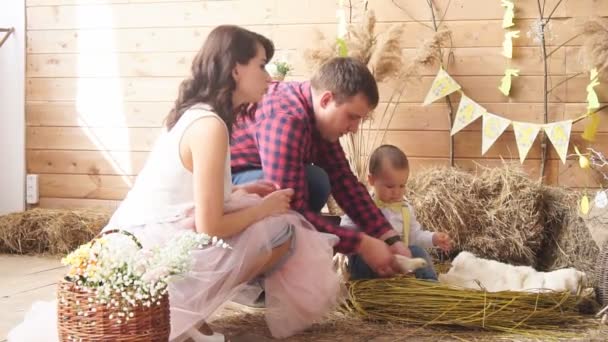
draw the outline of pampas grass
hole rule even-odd
[[[599,73],[604,74],[608,68],[608,19],[604,18],[594,18],[584,23],[581,31],[584,41],[582,50],[584,62],[589,69],[593,68],[597,68]]]
[[[430,66],[441,62],[441,54],[440,54],[442,46],[447,46],[450,42],[452,33],[450,29],[443,27],[436,32],[429,38],[424,41],[422,46],[418,50],[415,59],[413,60],[413,64],[421,66]]]
[[[314,30],[316,43],[317,41],[316,47],[312,49],[308,49],[304,51],[304,58],[307,65],[309,69],[314,70],[318,69],[319,67],[327,62],[331,59],[337,56],[337,45],[335,41],[331,41],[327,39],[324,34],[317,29]]]
[[[377,82],[382,82],[386,80],[392,79],[397,76],[403,64],[403,57],[401,49],[401,41],[403,33],[403,25],[394,25],[388,30],[384,36],[384,40],[379,43],[377,48],[374,50],[368,63],[368,67],[372,72]]]
[[[368,65],[374,51],[374,47],[377,43],[375,31],[376,18],[373,9],[365,12],[362,22],[357,24],[350,24],[348,30],[348,38],[346,42],[347,44],[349,57],[355,58],[365,64]]]

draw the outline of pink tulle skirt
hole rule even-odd
[[[278,240],[290,241],[291,247],[288,253],[260,279],[265,289],[266,307],[266,320],[273,337],[282,338],[290,336],[308,327],[332,310],[338,302],[341,291],[339,278],[332,268],[333,245],[338,242],[336,236],[317,232],[309,222],[295,211],[287,214],[269,217],[252,225],[239,234],[224,240],[232,248],[211,247],[193,252],[194,265],[192,270],[182,279],[175,281],[170,285],[171,321],[171,339],[177,338],[192,326],[210,318],[215,311],[238,293],[240,297],[247,296],[252,301],[261,293],[246,285],[250,280],[257,278]],[[182,220],[134,227],[130,230],[137,235],[145,248],[161,245],[176,235],[193,229],[193,220],[190,209]],[[253,194],[234,197],[225,205],[226,213],[257,204],[261,199]]]

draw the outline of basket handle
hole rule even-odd
[[[110,229],[110,230],[99,232],[94,238],[91,245],[95,244],[97,240],[106,235],[114,234],[115,233],[119,233],[124,235],[130,238],[136,245],[140,250],[144,247],[142,245],[135,235],[130,232],[124,230],[118,229]]]

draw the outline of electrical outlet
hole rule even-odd
[[[37,174],[28,174],[26,177],[26,203],[29,204],[37,204],[39,201],[39,186],[38,188],[39,182],[38,183],[39,177]]]

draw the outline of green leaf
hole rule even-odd
[[[339,57],[345,57],[348,55],[348,51],[347,47],[346,42],[343,38],[337,38],[336,42],[338,47],[338,53]]]

